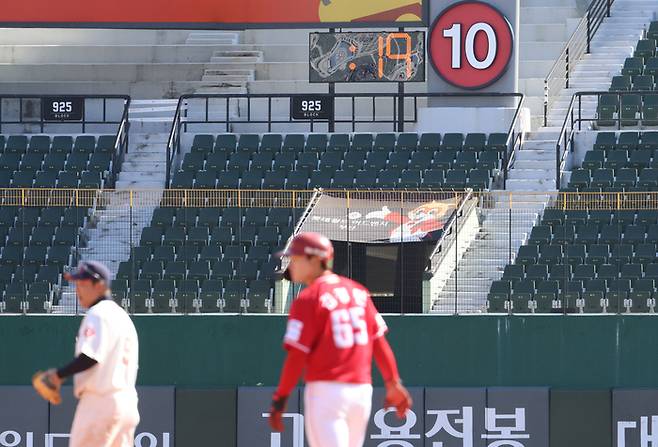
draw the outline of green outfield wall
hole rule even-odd
[[[387,316],[391,342],[397,355],[402,376],[410,386],[439,387],[539,386],[586,389],[628,387],[658,387],[658,316],[649,315],[507,316],[420,316]],[[281,316],[173,316],[134,316],[140,340],[140,385],[170,385],[193,388],[231,388],[239,386],[271,386],[276,384],[283,356],[280,342],[286,319]],[[0,385],[26,385],[35,370],[63,364],[72,358],[74,341],[80,318],[55,316],[1,316],[0,321]]]

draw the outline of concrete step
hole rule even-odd
[[[506,186],[506,190],[513,191],[551,191],[555,189],[555,179],[541,180],[519,179],[507,179]]]
[[[526,170],[530,169],[537,168],[548,171],[555,168],[555,160],[546,159],[539,160],[535,159],[519,160],[518,159],[514,161],[513,170],[519,169],[520,170]]]
[[[545,169],[517,168],[516,167],[508,172],[508,182],[510,179],[517,180],[526,180],[547,181],[555,177],[554,172],[551,177],[551,172]]]

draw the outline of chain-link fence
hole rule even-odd
[[[280,262],[275,255],[296,231],[317,231],[329,235],[336,248],[335,270],[367,285],[380,311],[395,313],[440,313],[653,312],[658,266],[656,259],[658,239],[658,193],[558,193],[375,191],[321,191],[176,190],[130,191],[0,189],[0,235],[4,242],[0,258],[0,282],[3,313],[78,313],[74,288],[62,279],[62,273],[82,260],[94,259],[106,263],[115,274],[112,288],[116,298],[127,310],[137,313],[253,313],[284,312],[299,288],[279,279]]]

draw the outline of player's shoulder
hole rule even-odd
[[[87,315],[94,316],[103,319],[108,319],[113,318],[118,315],[125,314],[125,311],[113,300],[109,299],[105,299],[97,303],[88,310]]]

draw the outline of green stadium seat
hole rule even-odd
[[[634,56],[643,58],[645,61],[649,58],[656,56],[656,41],[652,39],[642,39],[639,40],[634,53]]]
[[[354,134],[352,138],[351,151],[363,151],[367,152],[373,149],[373,134]]]
[[[257,170],[268,171],[272,169],[273,157],[273,153],[269,152],[260,152],[253,155],[250,167],[251,170]]]
[[[427,150],[434,151],[438,150],[441,146],[441,135],[437,133],[426,133],[421,135],[418,145],[418,150]]]
[[[647,32],[647,38],[649,39],[653,39],[654,41],[658,40],[658,21],[653,21],[652,23],[651,21],[649,28]]]
[[[228,169],[234,169],[238,170],[245,171],[249,169],[251,156],[251,152],[247,151],[241,151],[235,153],[231,155],[228,161]]]
[[[644,68],[644,60],[640,57],[630,57],[625,59],[624,65],[622,69],[622,75],[632,76],[639,75],[643,74]]]
[[[413,151],[417,150],[418,144],[418,133],[401,133],[398,137],[396,144],[396,151],[404,150]]]
[[[221,172],[218,175],[217,187],[221,189],[238,189],[240,181],[240,170],[233,170],[229,171]]]
[[[73,149],[73,153],[86,153],[88,154],[93,153],[96,147],[96,137],[89,135],[81,135],[76,137]]]
[[[402,169],[406,169],[409,165],[412,155],[411,151],[405,150],[402,150],[391,153],[387,165],[389,168]],[[423,154],[426,158],[428,155],[431,162],[432,153],[426,151],[424,152],[418,152],[418,154]],[[424,168],[430,165],[427,162],[427,166],[422,166]]]
[[[187,171],[200,171],[204,169],[205,159],[205,153],[201,152],[191,152],[186,154],[181,165],[182,170]]]
[[[376,151],[368,154],[365,161],[365,168],[375,169],[379,170],[384,169],[387,163],[389,152],[381,151]]]
[[[229,156],[227,152],[220,151],[207,154],[205,162],[205,169],[208,171],[225,171]]]
[[[380,133],[375,136],[373,147],[374,151],[380,151],[388,153],[392,151],[396,145],[396,135],[392,133]]]
[[[649,91],[654,89],[654,79],[652,74],[648,74],[646,75],[637,75],[632,77],[633,83],[632,90]],[[624,103],[626,98],[622,96],[622,104]]]
[[[461,151],[463,147],[464,139],[463,134],[459,133],[446,133],[443,137],[440,148],[442,150]]]
[[[610,91],[627,91],[631,89],[632,83],[631,76],[622,75],[620,76],[613,76]]]
[[[301,140],[301,146],[296,146],[301,148],[304,147],[306,151],[322,152],[326,151],[328,142],[328,138],[326,134],[309,134],[307,138],[305,147],[303,143],[304,136],[302,135],[297,136],[298,140]],[[292,135],[286,135],[286,141],[288,141],[288,137],[294,136]],[[285,142],[283,146],[286,146]]]
[[[258,151],[260,144],[260,139],[259,135],[253,134],[241,134],[238,139],[237,150],[239,152],[253,153]]]
[[[196,189],[215,189],[217,185],[217,180],[215,171],[197,171],[194,178],[193,187]]]
[[[265,153],[273,153],[278,152],[281,150],[283,142],[283,137],[279,134],[266,134],[262,136],[260,144],[260,150]]]
[[[408,160],[408,164],[409,168],[413,169],[422,170],[430,168],[432,165],[432,161],[433,153],[429,151],[415,151]],[[391,159],[395,154],[395,153],[391,154]],[[407,166],[402,166],[403,169]],[[389,166],[390,164],[390,158],[389,160]]]
[[[258,190],[262,189],[263,172],[259,171],[248,171],[243,173],[240,182],[240,189]]]
[[[72,152],[73,146],[73,138],[70,136],[53,136],[50,151],[52,153],[63,154],[67,154]]]
[[[351,144],[349,135],[345,134],[331,134],[327,148],[328,151],[345,152],[350,148]]]
[[[7,138],[4,149],[5,153],[23,154],[27,151],[28,145],[28,140],[27,136],[23,135],[12,135]]]
[[[658,58],[656,57],[650,57],[646,60],[646,64],[645,64],[643,73],[655,76],[658,76]]]
[[[463,149],[467,151],[472,151],[479,152],[485,150],[487,137],[485,133],[470,133],[467,134],[463,144]]]
[[[222,152],[231,153],[235,151],[237,146],[237,136],[234,134],[222,134],[217,136],[213,147],[212,139],[214,138],[211,136],[205,136],[204,139],[205,139],[204,144],[202,151],[208,151],[212,147],[214,152]],[[194,148],[194,142],[193,145]]]

